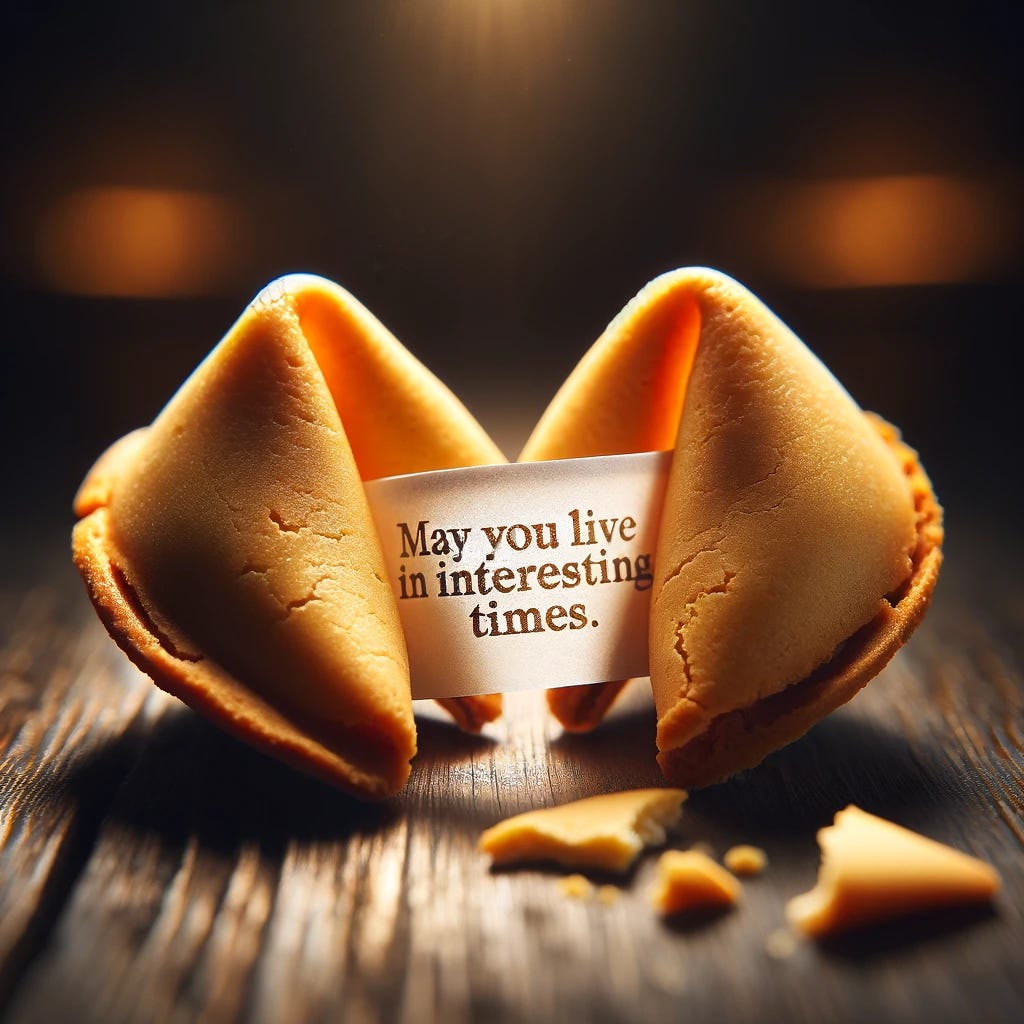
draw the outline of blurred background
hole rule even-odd
[[[756,291],[822,357],[859,401],[901,425],[951,509],[976,507],[978,494],[1004,502],[1021,495],[1016,357],[1020,326],[1024,65],[1024,5],[1012,0],[959,5],[955,16],[935,5],[703,2],[656,0],[408,0],[404,2],[87,4],[38,0],[4,3],[3,142],[0,176],[5,518],[21,524],[70,520],[70,500],[86,468],[107,443],[150,419],[264,283],[283,272],[309,269],[342,282],[454,389],[512,457],[563,377],[618,310],[651,276],[680,265],[705,264],[725,270]]]

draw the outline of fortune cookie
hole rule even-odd
[[[721,273],[686,268],[655,279],[627,305],[571,373],[536,427],[520,458],[529,461],[659,450],[674,451],[658,539],[649,623],[650,676],[657,711],[659,762],[668,781],[684,787],[708,784],[761,761],[766,754],[802,735],[814,722],[849,699],[882,669],[920,621],[928,605],[941,561],[941,510],[915,454],[888,424],[862,411],[820,361],[752,293]],[[549,705],[566,728],[584,730],[597,724],[623,684],[615,682],[550,692]]]
[[[93,467],[75,500],[74,558],[100,616],[117,643],[157,684],[254,746],[363,798],[384,798],[404,785],[416,747],[406,647],[362,482],[375,477],[504,461],[503,456],[461,403],[361,305],[339,287],[313,276],[288,276],[262,292],[150,425],[118,441]],[[463,725],[473,729],[501,713],[501,696],[449,699],[443,703]]]

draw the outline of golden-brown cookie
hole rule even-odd
[[[319,278],[293,275],[266,288],[147,429],[136,431],[114,445],[94,466],[76,498],[75,558],[101,619],[126,653],[161,686],[252,745],[362,797],[379,798],[397,791],[407,778],[415,741],[405,643],[361,481],[379,476],[504,461],[499,451],[458,400],[345,291]],[[445,702],[462,724],[475,729],[501,712],[500,695]]]
[[[526,460],[670,449],[675,452],[661,521],[650,617],[650,668],[658,718],[659,761],[667,778],[680,785],[703,785],[755,764],[849,698],[885,665],[924,615],[941,562],[941,511],[916,457],[890,426],[862,412],[820,361],[751,293],[725,275],[699,268],[668,273],[650,283],[616,318],[561,387],[524,450]],[[621,683],[552,694],[548,701],[568,728],[596,725]]]

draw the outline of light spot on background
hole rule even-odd
[[[950,283],[982,279],[1004,259],[1012,224],[1011,205],[996,187],[979,181],[939,175],[900,175],[778,184],[761,194],[748,211],[759,223],[757,248],[761,257],[778,276],[805,287],[855,287]]]
[[[244,221],[237,207],[228,198],[212,193],[166,189],[105,186],[77,189],[60,197],[44,210],[33,235],[37,272],[48,287],[66,293],[95,296],[160,298],[208,294],[220,291],[233,275],[238,253],[244,251]]]

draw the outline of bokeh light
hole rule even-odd
[[[35,255],[38,272],[46,285],[55,290],[80,295],[119,297],[170,297],[215,293],[232,275],[237,253],[244,245],[244,221],[239,209],[228,198],[214,194],[166,189],[105,186],[79,189],[57,198],[42,214],[35,235]]]

